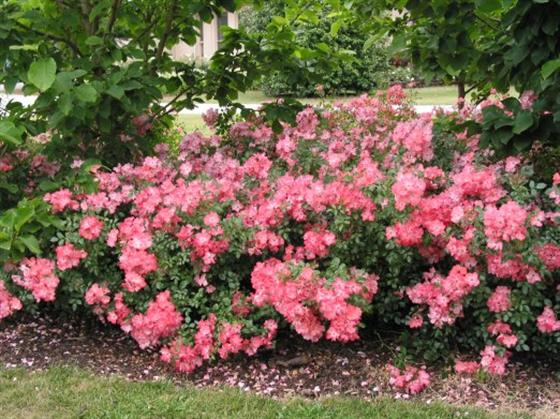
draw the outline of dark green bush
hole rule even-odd
[[[287,96],[306,97],[324,94],[331,95],[341,95],[368,92],[374,89],[386,87],[392,83],[407,83],[415,80],[411,68],[404,66],[393,66],[387,43],[383,41],[373,45],[367,43],[368,34],[350,27],[340,28],[336,34],[332,33],[330,22],[324,18],[319,25],[304,25],[297,34],[298,43],[307,48],[316,48],[321,44],[328,45],[331,49],[351,51],[353,58],[340,64],[336,69],[313,68],[316,77],[312,80],[308,78],[304,79],[296,73],[290,72],[276,72],[263,76],[258,87],[263,90],[265,94],[272,96]],[[249,8],[242,11],[240,15],[240,24],[250,33],[263,32],[274,16],[283,14],[283,0],[276,0],[267,5],[266,9],[257,10]]]

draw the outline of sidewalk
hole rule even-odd
[[[26,96],[19,94],[13,94],[7,95],[0,89],[0,104],[6,103],[11,100],[20,102],[25,106],[33,104],[36,99],[36,96]],[[192,109],[184,109],[178,113],[181,115],[200,115],[206,112],[210,109],[219,109],[218,104],[203,103]],[[415,105],[414,108],[419,113],[428,113],[438,108],[448,111],[453,109],[453,105]],[[259,103],[252,103],[243,105],[248,108],[257,109],[262,105]]]

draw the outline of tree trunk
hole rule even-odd
[[[464,107],[464,103],[466,92],[465,84],[463,80],[459,79],[457,84],[458,92],[458,108],[461,109]]]

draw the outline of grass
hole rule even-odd
[[[425,105],[425,104],[440,105],[450,105],[455,104],[457,97],[457,90],[456,86],[436,86],[432,87],[426,87],[411,89],[405,89],[411,96],[416,104]],[[246,104],[254,104],[274,100],[274,98],[266,96],[262,91],[249,91],[244,93],[240,93],[239,98],[240,102]],[[314,98],[299,98],[303,103],[314,104],[318,103],[322,99]],[[327,100],[347,100],[349,97],[331,97]],[[207,103],[218,103],[212,100]]]
[[[457,99],[457,86],[434,86],[432,87],[427,87],[411,89],[405,89],[415,104],[422,105],[452,105],[456,103]]]
[[[373,401],[339,397],[311,401],[298,398],[281,400],[250,395],[234,389],[199,389],[192,387],[178,387],[169,382],[132,382],[119,378],[109,378],[92,375],[82,370],[68,367],[56,367],[43,372],[32,373],[22,369],[0,369],[0,414],[3,419],[22,418],[148,418],[152,417],[163,418],[306,418],[455,418],[459,417],[482,418],[530,417],[517,412],[511,415],[486,412],[480,409],[454,407],[438,403],[428,403],[413,401],[400,401],[381,397]]]
[[[210,130],[208,128],[204,123],[200,115],[192,114],[186,115],[178,115],[176,118],[179,125],[187,132],[191,132],[197,130],[201,132],[206,135],[210,134]]]

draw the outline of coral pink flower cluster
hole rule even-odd
[[[544,309],[541,315],[537,319],[537,326],[539,330],[543,333],[552,333],[560,331],[560,320],[558,320],[555,313],[551,308],[547,306]]]
[[[101,234],[103,227],[103,223],[97,218],[93,216],[88,216],[83,218],[80,224],[79,232],[81,237],[85,238],[87,240],[94,240],[98,238]]]
[[[312,341],[317,341],[325,335],[325,329],[324,320],[329,321],[329,325],[326,331],[326,337],[331,340],[347,342],[358,339],[357,328],[361,318],[362,310],[348,302],[349,297],[353,295],[362,297],[366,303],[370,302],[377,290],[377,276],[361,274],[363,281],[335,279],[329,286],[324,278],[319,277],[315,271],[306,265],[299,273],[295,274],[291,271],[297,266],[274,259],[270,259],[265,262],[257,264],[252,273],[251,282],[255,291],[252,297],[253,303],[258,307],[269,305],[273,306],[294,328],[301,335],[306,339]],[[361,273],[355,272],[356,280]],[[317,308],[313,309],[313,301]]]
[[[429,386],[431,377],[429,373],[425,370],[425,367],[419,368],[409,365],[405,367],[404,371],[390,364],[387,366],[390,375],[389,384],[397,390],[412,394],[416,394],[421,392]]]
[[[462,298],[468,295],[479,283],[478,275],[475,273],[469,273],[466,268],[456,264],[451,270],[447,277],[442,277],[434,272],[426,273],[425,278],[429,281],[412,286],[406,290],[407,294],[411,301],[416,304],[427,304],[429,308],[428,316],[431,323],[437,327],[441,327],[445,324],[453,324],[456,318],[462,315],[462,306],[461,302]]]
[[[0,320],[7,317],[11,315],[16,311],[21,310],[23,306],[20,300],[16,297],[9,293],[6,287],[4,282],[0,280]]]
[[[158,344],[161,338],[171,336],[181,325],[183,318],[171,301],[170,291],[165,291],[160,293],[156,296],[155,300],[150,303],[145,314],[136,314],[131,319],[131,335],[137,342],[141,348],[147,348]]]
[[[72,243],[68,243],[57,247],[55,251],[56,253],[56,260],[57,268],[62,271],[76,267],[79,265],[81,260],[88,256],[86,251],[77,249]]]
[[[21,274],[12,275],[12,280],[18,285],[31,292],[37,302],[42,301],[50,302],[55,300],[55,295],[57,287],[60,281],[55,272],[55,262],[44,258],[26,258],[21,263],[19,267]]]

